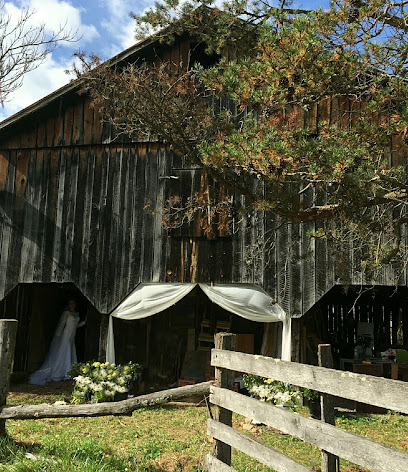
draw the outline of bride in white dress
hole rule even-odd
[[[47,382],[54,381],[66,380],[71,379],[67,373],[70,369],[72,364],[77,362],[77,358],[75,344],[75,336],[77,328],[84,325],[85,321],[80,322],[79,314],[76,311],[76,301],[70,300],[66,309],[63,313],[53,337],[49,351],[46,358],[41,367],[30,376],[29,383],[37,385],[45,385]]]

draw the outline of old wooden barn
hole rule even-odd
[[[172,194],[185,198],[214,184],[203,171],[171,152],[160,141],[138,142],[112,138],[110,129],[102,123],[99,111],[92,107],[88,96],[78,94],[78,82],[73,82],[0,123],[0,300],[0,317],[16,317],[20,321],[15,369],[30,372],[40,365],[46,353],[60,313],[69,298],[77,298],[82,318],[87,316],[87,324],[77,336],[79,359],[105,359],[109,315],[141,283],[181,284],[198,283],[213,285],[251,284],[264,290],[292,321],[292,359],[314,363],[317,342],[332,342],[337,356],[336,362],[352,357],[359,321],[375,324],[374,348],[378,351],[394,346],[408,346],[407,269],[395,286],[392,266],[384,269],[374,289],[365,289],[371,284],[350,264],[350,285],[344,287],[325,241],[313,240],[307,236],[313,225],[280,222],[274,245],[267,252],[262,250],[276,219],[259,212],[239,216],[240,222],[230,221],[232,232],[205,231],[199,219],[172,231],[163,227],[160,212],[145,210],[146,202],[152,202],[156,210]],[[279,355],[282,323],[258,323],[238,316],[213,303],[197,285],[178,303],[154,316],[136,320],[115,320],[116,357],[119,362],[133,360],[142,363],[153,376],[172,381],[180,375],[182,361],[186,352],[198,349],[217,330],[227,329],[242,335],[241,349]],[[197,61],[204,57],[203,49],[185,38],[179,39],[172,47],[161,44],[153,38],[140,43],[113,58],[112,64],[157,59],[179,63],[194,54]],[[335,122],[347,116],[349,104],[332,100],[318,110]],[[390,159],[405,159],[405,153],[398,151]],[[234,195],[236,207],[243,205],[243,197]]]

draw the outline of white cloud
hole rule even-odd
[[[136,43],[135,34],[135,22],[129,15],[131,11],[140,12],[150,4],[153,2],[149,0],[99,0],[100,5],[106,9],[107,14],[101,22],[101,26],[116,40],[116,44],[112,44],[109,49],[105,50],[107,56],[111,56],[121,51],[130,47]]]
[[[5,0],[5,7],[12,21],[17,21],[24,8],[29,8],[36,11],[30,20],[34,26],[43,24],[47,32],[58,30],[61,25],[73,31],[77,30],[81,38],[78,42],[61,44],[61,47],[54,51],[39,68],[27,74],[24,79],[23,86],[14,93],[0,110],[0,120],[4,119],[47,95],[68,82],[70,78],[65,74],[64,70],[71,68],[72,58],[72,52],[76,50],[83,50],[89,53],[100,54],[103,60],[111,57],[136,43],[135,36],[135,22],[129,15],[130,11],[141,12],[153,4],[153,0]]]
[[[64,42],[54,53],[49,55],[40,67],[26,74],[22,86],[7,99],[9,99],[0,110],[0,120],[4,119],[47,95],[68,82],[70,78],[64,71],[70,69],[73,61],[72,52],[93,41],[100,36],[96,27],[91,24],[84,24],[80,15],[84,12],[82,7],[76,8],[69,1],[63,0],[17,0],[5,2],[4,8],[10,20],[9,25],[16,23],[25,9],[29,8],[34,13],[30,19],[30,26],[35,26],[43,25],[48,34],[57,31],[62,27],[71,32],[78,32],[79,41],[75,42]]]
[[[48,34],[64,28],[68,31],[77,32],[81,43],[86,43],[91,41],[100,36],[96,27],[91,24],[83,24],[81,18],[81,13],[83,9],[74,7],[70,2],[63,0],[20,0],[19,4],[21,9],[27,8],[34,12],[30,22],[36,26],[43,24]],[[77,47],[77,43],[64,43],[67,46]],[[15,5],[9,3],[7,8],[13,8],[15,13]]]

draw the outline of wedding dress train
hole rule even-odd
[[[29,383],[37,385],[44,385],[48,382],[53,381],[67,380],[71,378],[67,373],[70,369],[72,364],[77,362],[77,358],[75,344],[75,336],[77,328],[84,325],[84,321],[80,323],[79,314],[66,310],[62,314],[52,340],[50,348],[46,358],[41,367],[30,376]]]

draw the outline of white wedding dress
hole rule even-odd
[[[63,312],[53,337],[49,351],[46,358],[41,367],[30,376],[29,383],[37,385],[44,385],[48,382],[53,381],[67,380],[71,378],[67,373],[70,369],[72,364],[77,362],[77,358],[75,344],[75,336],[77,328],[84,325],[86,321],[80,322],[79,314],[67,310]]]

